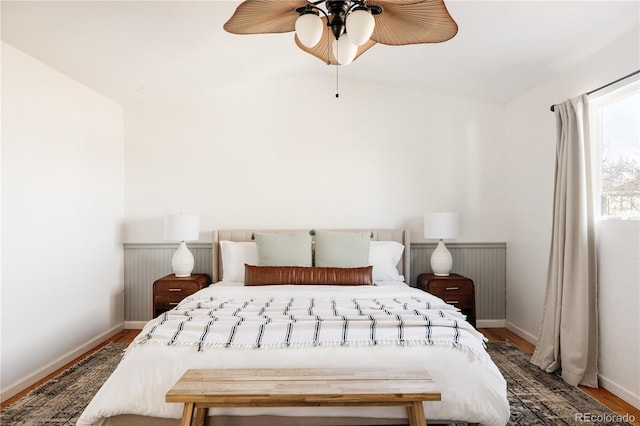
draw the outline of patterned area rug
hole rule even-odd
[[[508,387],[508,398],[511,409],[510,425],[526,426],[531,425],[582,425],[586,424],[609,425],[630,425],[624,419],[590,396],[578,389],[565,383],[558,374],[548,374],[529,362],[530,356],[522,352],[511,343],[501,342],[492,342],[487,345],[489,353],[507,381]]]
[[[582,425],[586,424],[611,425],[629,425],[602,404],[578,389],[566,384],[558,375],[545,373],[529,363],[529,356],[523,353],[510,343],[492,342],[488,344],[488,351],[508,382],[508,397],[511,407],[510,425],[526,426],[533,425]],[[75,425],[77,419],[95,394],[120,361],[122,352],[128,345],[120,343],[111,343],[33,391],[23,398],[0,412],[0,425]]]
[[[75,425],[82,412],[102,385],[114,370],[120,361],[123,352],[127,345],[123,343],[110,343],[91,355],[42,385],[0,412],[0,425],[27,425],[31,426],[42,425]]]

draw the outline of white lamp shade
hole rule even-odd
[[[364,9],[358,9],[349,14],[346,20],[346,30],[349,35],[351,42],[357,46],[361,45],[368,41],[373,33],[375,25],[375,19],[369,11]]]
[[[338,40],[333,40],[333,54],[337,61],[341,65],[347,65],[351,63],[355,58],[359,47],[352,43],[347,33],[343,33]]]
[[[170,214],[165,216],[164,223],[164,239],[170,241],[195,241],[199,239],[199,215]]]
[[[302,44],[309,48],[314,47],[320,41],[323,31],[323,24],[322,20],[319,16],[312,13],[307,13],[298,17],[295,23],[295,31],[298,38]]]
[[[424,216],[424,237],[428,239],[455,239],[458,235],[458,225],[459,221],[458,214],[453,212],[434,212]]]

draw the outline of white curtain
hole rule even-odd
[[[531,362],[547,372],[553,372],[560,369],[563,380],[572,385],[584,385],[597,388],[598,333],[597,310],[595,238],[589,138],[588,99],[586,94],[555,106],[557,129],[557,145],[552,234],[550,251],[544,312],[537,344]]]

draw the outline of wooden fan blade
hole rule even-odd
[[[224,24],[223,28],[230,33],[241,34],[283,33],[295,30],[295,23],[299,15],[294,9],[305,6],[309,3],[305,0],[246,0],[239,5],[229,20]]]
[[[333,54],[333,50],[332,45],[334,38],[333,34],[329,31],[329,27],[326,25],[327,21],[326,17],[322,17],[323,23],[323,33],[321,38],[317,45],[311,48],[307,47],[301,43],[296,34],[295,42],[298,47],[304,51],[322,60],[325,64],[336,65],[338,64],[336,59]],[[354,61],[362,54],[377,43],[371,39],[363,45],[359,46]]]
[[[375,28],[371,38],[379,43],[390,45],[400,45],[443,42],[455,36],[458,30],[458,26],[451,16],[442,0],[402,1],[404,0],[370,0],[367,4],[381,6],[384,12],[375,16]]]

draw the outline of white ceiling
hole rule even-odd
[[[2,1],[1,34],[4,41],[116,101],[123,104],[157,96],[176,95],[212,90],[217,87],[318,74],[335,74],[335,70],[295,46],[292,33],[272,35],[234,35],[226,33],[222,27],[239,2],[235,1]],[[460,31],[452,40],[443,43],[392,47],[378,44],[349,66],[341,67],[342,78],[365,80],[388,85],[412,86],[442,93],[501,103],[507,102],[525,91],[631,31],[640,32],[640,0],[614,1],[481,1],[444,0]]]

